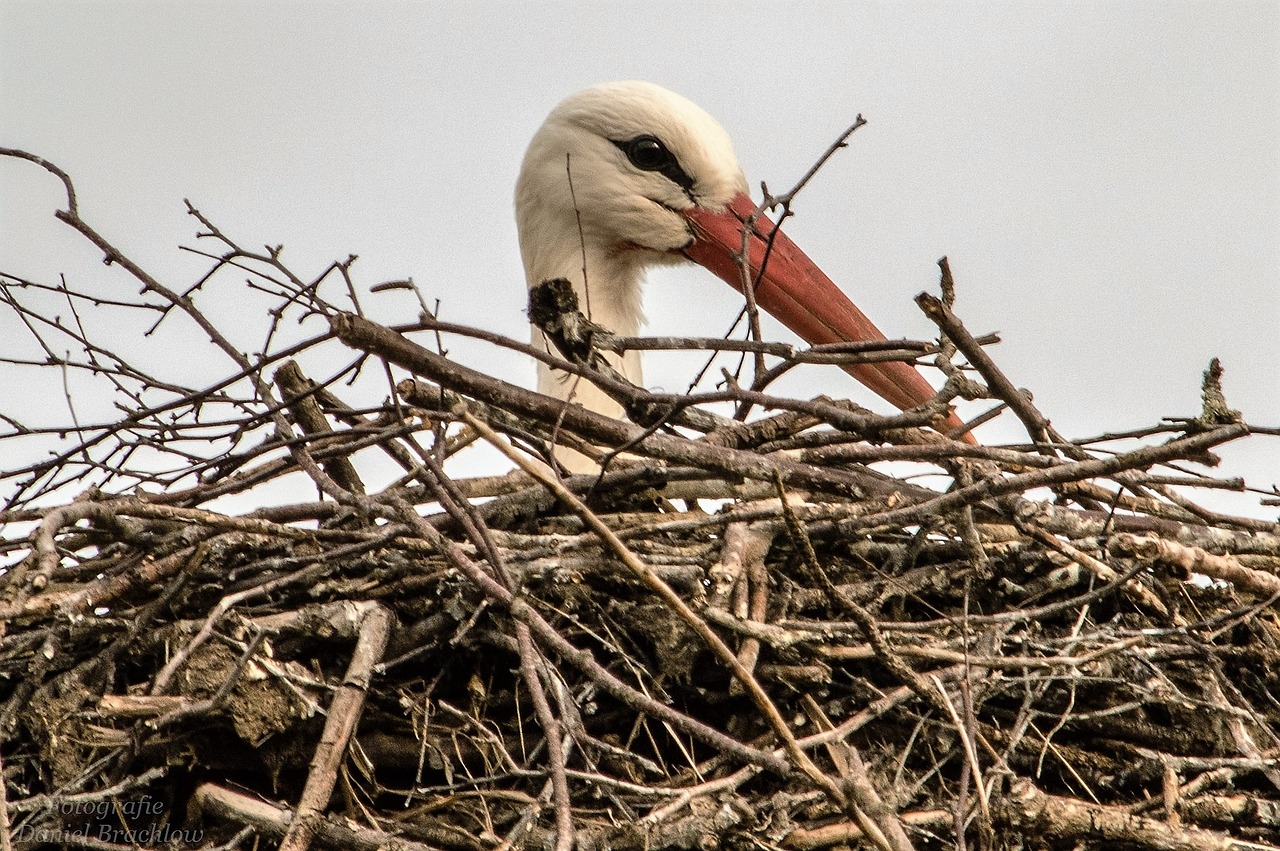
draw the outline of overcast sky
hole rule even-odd
[[[933,336],[911,298],[936,286],[936,259],[948,254],[959,286],[958,312],[974,332],[1000,331],[994,357],[1066,435],[1081,436],[1197,414],[1200,374],[1212,356],[1223,358],[1228,401],[1256,424],[1280,425],[1280,4],[1275,2],[621,3],[0,2],[0,144],[39,153],[71,173],[85,218],[175,288],[191,282],[198,266],[176,246],[193,242],[184,196],[247,244],[284,243],[288,260],[307,273],[354,252],[361,285],[412,276],[450,319],[525,338],[524,287],[509,200],[523,148],[547,111],[562,97],[593,82],[645,78],[686,95],[715,115],[732,135],[749,180],[782,190],[860,113],[870,122],[798,200],[789,232],[890,336]],[[56,182],[30,164],[0,160],[0,270],[35,277],[104,274],[93,252],[51,217],[62,201]],[[646,299],[651,331],[721,334],[736,310],[735,294],[707,273],[693,269],[655,274]],[[1280,479],[1280,439],[1259,439],[1225,453],[1232,471],[1263,485]],[[457,356],[532,387],[534,369],[520,359],[458,344]],[[787,389],[807,395],[830,391],[877,405],[842,373],[823,369]],[[682,388],[690,363],[649,360],[645,378],[667,389]],[[371,298],[374,315],[405,322],[417,311],[403,293]],[[1012,424],[980,434],[988,441],[1020,437]],[[242,306],[226,288],[216,295],[231,317]],[[0,340],[19,332],[2,316]]]

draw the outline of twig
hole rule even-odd
[[[369,604],[359,614],[360,622],[359,637],[343,680],[330,704],[323,733],[311,762],[307,780],[280,846],[281,851],[306,851],[317,832],[337,778],[338,771],[363,709],[372,678],[373,668],[380,662],[387,643],[393,618],[388,610],[377,604]]]

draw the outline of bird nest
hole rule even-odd
[[[796,349],[753,341],[622,341],[589,326],[554,282],[539,291],[533,315],[565,352],[562,368],[611,392],[629,418],[606,418],[505,382],[441,353],[438,335],[462,335],[548,359],[547,353],[424,314],[412,327],[391,328],[369,319],[346,260],[309,277],[292,271],[277,249],[247,250],[197,212],[208,270],[183,291],[148,273],[80,217],[68,180],[68,207],[58,214],[143,289],[136,299],[121,298],[118,277],[76,285],[0,276],[10,311],[45,355],[5,352],[48,383],[69,372],[86,376],[76,423],[50,423],[6,410],[0,712],[6,847],[569,848],[1232,848],[1280,844],[1280,527],[1203,508],[1196,494],[1246,486],[1207,475],[1215,447],[1255,432],[1227,407],[1211,368],[1199,415],[1089,440],[1065,440],[1002,372],[944,299],[920,297],[942,341]],[[771,380],[800,363],[846,364],[889,359],[935,362],[948,378],[934,404],[886,418],[839,399],[791,399],[769,393]],[[745,365],[711,392],[652,394],[612,376],[599,352],[640,346],[736,350]],[[932,432],[956,396],[989,400],[990,415],[1017,419],[1028,434],[1022,445],[973,445]],[[107,342],[140,316],[162,329],[185,321],[187,346],[211,348],[196,382],[148,344]],[[270,303],[260,320],[216,320],[202,308],[212,291]],[[508,476],[466,477],[472,442],[492,445],[521,466]],[[560,475],[547,449],[556,442],[597,458],[599,473]],[[115,405],[110,416],[86,417],[93,398]]]

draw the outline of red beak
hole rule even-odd
[[[757,217],[749,245],[748,265],[755,284],[755,302],[811,344],[882,341],[886,338],[801,249],[781,231],[774,238],[763,276],[760,272],[769,238],[776,227],[764,214]],[[717,213],[695,207],[683,213],[695,228],[695,242],[683,251],[688,258],[709,270],[741,292],[742,274],[739,264],[744,223],[757,207],[749,197],[740,193],[725,211]],[[845,366],[844,370],[884,399],[905,410],[932,400],[936,391],[912,365],[895,361]],[[946,423],[953,428],[962,426],[961,422],[953,413]],[[971,435],[965,434],[965,441],[976,442]]]

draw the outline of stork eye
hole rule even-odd
[[[676,183],[683,191],[691,197],[694,181],[683,169],[674,154],[658,139],[651,135],[645,134],[629,140],[613,142],[636,168],[646,171],[659,173]]]
[[[625,143],[623,149],[632,164],[645,171],[661,171],[675,160],[668,149],[657,138],[647,135],[642,135]]]

